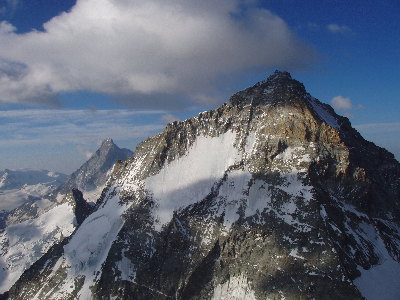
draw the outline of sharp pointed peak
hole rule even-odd
[[[100,149],[108,149],[113,147],[117,147],[112,138],[107,138],[103,140],[101,144]]]
[[[112,138],[107,138],[102,141],[102,145],[109,144],[114,144],[114,142]]]
[[[119,148],[118,147],[111,138],[108,138],[103,140],[98,150],[97,151],[101,153],[106,153],[113,149]]]

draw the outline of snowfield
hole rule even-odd
[[[0,241],[2,248],[0,260],[1,267],[0,272],[0,294],[8,290],[27,268],[28,268],[44,254],[46,253],[51,246],[60,241],[65,237],[69,236],[75,229],[75,217],[73,208],[69,203],[64,203],[53,208],[39,216],[38,218],[29,220],[15,225],[8,226],[0,235]]]

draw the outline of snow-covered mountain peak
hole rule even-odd
[[[84,219],[71,238],[53,248],[12,287],[11,294],[16,299],[172,299],[187,300],[210,299],[364,299],[379,299],[373,295],[400,295],[400,280],[391,275],[400,272],[400,165],[388,152],[363,139],[344,118],[335,114],[333,110],[308,94],[303,85],[284,72],[277,72],[266,80],[234,95],[229,102],[214,110],[202,113],[185,121],[171,123],[160,133],[139,144],[134,155],[123,163],[116,164],[94,212]],[[380,277],[391,280],[381,280],[372,292],[370,286]]]

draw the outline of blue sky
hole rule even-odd
[[[112,137],[119,146],[133,149],[137,142],[159,131],[171,120],[187,118],[205,110],[212,109],[225,102],[232,93],[263,79],[277,68],[290,71],[293,77],[303,82],[310,93],[321,101],[333,105],[338,113],[349,117],[353,125],[368,139],[389,149],[400,159],[400,50],[400,22],[398,18],[400,2],[396,0],[308,1],[286,0],[257,1],[253,0],[184,0],[35,0],[2,0],[0,7],[0,168],[24,168],[47,169],[69,173],[79,167],[98,146],[102,139]]]

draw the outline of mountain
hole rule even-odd
[[[118,148],[111,139],[106,139],[95,154],[75,172],[62,184],[52,188],[50,193],[33,198],[9,212],[0,215],[2,223],[0,229],[0,293],[7,291],[24,272],[54,245],[71,235],[74,231],[94,209],[94,203],[87,203],[82,191],[93,197],[103,189],[106,182],[108,173],[117,160],[123,160],[133,153],[128,150]],[[13,173],[7,169],[2,178],[7,178],[3,181],[9,186],[26,188],[26,183],[35,184],[37,179],[44,180],[34,172],[26,173]],[[51,178],[56,177],[55,173],[48,173]],[[98,199],[90,198],[93,202]]]
[[[6,169],[0,172],[0,210],[4,210],[9,211],[17,207],[30,200],[36,200],[53,191],[66,180],[67,175],[60,173],[43,170],[27,170],[29,169],[13,170]]]
[[[205,112],[185,121],[168,124],[164,131],[138,145],[134,156],[116,164],[94,212],[87,217],[73,234],[54,246],[24,273],[10,290],[11,299],[224,299],[396,299],[400,293],[400,165],[391,153],[363,139],[346,118],[337,115],[331,107],[312,97],[301,83],[291,78],[290,73],[277,71],[267,79],[232,96],[229,101],[216,110]]]
[[[6,291],[11,287],[24,271],[28,268],[54,245],[68,236],[74,231],[77,225],[75,214],[76,203],[74,198],[70,194],[65,197],[61,203],[52,203],[45,199],[41,200],[35,201],[35,207],[40,209],[39,213],[33,217],[29,218],[18,218],[19,210],[14,211],[7,220],[5,228],[1,231],[0,236],[0,292]]]
[[[107,180],[108,173],[116,162],[120,160],[122,161],[133,155],[133,152],[125,148],[121,149],[116,145],[114,143],[112,139],[108,138],[103,141],[99,149],[76,171],[69,176],[68,180],[57,189],[55,193],[65,194],[75,188],[79,190],[83,193],[85,198],[89,201],[94,202],[99,198]]]

